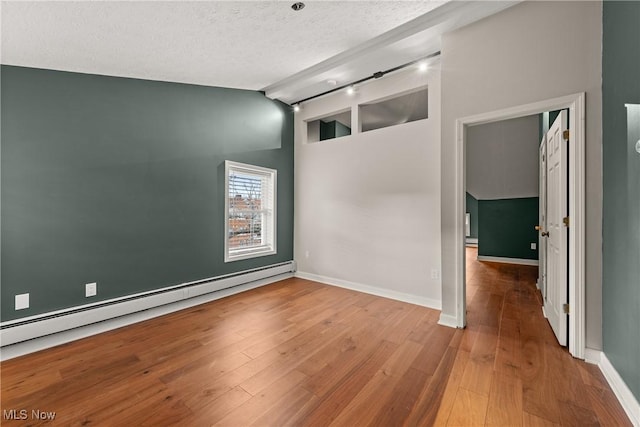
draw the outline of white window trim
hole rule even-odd
[[[225,183],[224,194],[225,198],[224,233],[224,263],[276,254],[277,252],[277,214],[276,210],[277,204],[277,170],[263,167],[240,163],[227,160],[225,162]],[[229,245],[229,176],[231,171],[235,171],[268,177],[272,181],[273,189],[273,204],[272,209],[260,209],[263,215],[271,216],[272,242],[263,245],[240,249],[230,250]]]

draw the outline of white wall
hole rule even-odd
[[[431,276],[432,268],[440,272],[440,104],[439,70],[433,69],[425,74],[412,69],[364,84],[352,98],[342,92],[305,103],[295,119],[295,225],[294,249],[300,275],[319,279],[438,308],[441,300],[441,280]],[[314,143],[304,143],[304,122],[341,110],[347,106],[374,100],[429,84],[429,118],[363,133],[354,132],[351,136]],[[352,123],[358,123],[357,107],[352,115]]]
[[[601,350],[602,237],[601,72],[602,19],[600,2],[582,2],[524,2],[495,15],[444,36],[442,42],[442,199],[443,315],[455,316],[455,254],[454,225],[455,208],[454,191],[455,171],[454,144],[456,119],[579,92],[586,92],[586,245],[586,346]]]
[[[539,193],[539,120],[538,116],[526,116],[524,117],[469,127],[467,134],[466,173],[466,190],[478,200],[487,200],[530,197],[538,197]]]

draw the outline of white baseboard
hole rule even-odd
[[[540,261],[533,259],[528,259],[512,258],[504,257],[484,256],[478,255],[477,259],[480,261],[484,261],[502,263],[512,264],[525,265],[538,266]]]
[[[443,313],[442,312],[437,323],[440,325],[445,326],[453,328],[461,328],[463,327],[458,320],[456,316],[447,315]]]
[[[210,279],[206,282],[161,289],[147,295],[141,294],[129,300],[121,298],[85,306],[68,309],[62,312],[49,313],[2,323],[0,333],[0,361],[120,327],[183,309],[287,278],[293,277],[294,263],[288,262],[267,267]]]
[[[478,247],[478,239],[476,238],[467,237],[465,243],[467,247]]]
[[[585,361],[589,363],[596,364],[600,369],[612,390],[632,423],[636,427],[640,427],[640,404],[617,371],[608,359],[603,351],[585,348]]]
[[[222,290],[197,297],[176,302],[91,324],[32,339],[1,347],[0,352],[0,360],[3,361],[77,340],[140,322],[222,298],[292,277],[294,273],[288,273]]]
[[[361,284],[340,279],[323,276],[315,274],[297,271],[294,276],[301,278],[326,284],[340,287],[365,293],[387,298],[422,306],[438,310],[441,310],[441,301],[431,299],[377,287]]]
[[[584,357],[585,362],[599,366],[601,362],[602,355],[602,351],[589,348],[585,348]]]

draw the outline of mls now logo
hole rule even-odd
[[[32,410],[30,414],[29,411],[25,409],[11,409],[9,410],[3,410],[3,419],[8,420],[25,420],[30,418],[36,420],[54,420],[56,416],[56,412],[46,411],[42,411],[38,409]]]
[[[28,417],[28,411],[25,409],[18,410],[16,409],[13,409],[9,410],[3,410],[3,418],[6,420],[26,420]]]
[[[31,418],[37,420],[54,420],[56,416],[56,412],[46,411],[36,410],[32,410],[31,413]]]

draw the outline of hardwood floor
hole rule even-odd
[[[468,254],[468,329],[456,330],[437,325],[438,311],[300,279],[290,279],[234,296],[1,363],[2,411],[27,409],[28,420],[2,422],[7,425],[36,425],[52,423],[31,418],[32,410],[55,411],[55,425],[168,425],[273,426],[288,425],[321,426],[357,426],[576,425],[626,426],[631,425],[597,367],[574,359],[558,345],[542,315],[535,287],[536,268],[477,262],[472,250]]]
[[[468,325],[459,346],[455,364],[442,400],[436,425],[550,426],[554,425],[581,426],[591,425],[612,426],[631,426],[630,422],[598,368],[572,357],[565,348],[559,346],[550,326],[541,313],[542,298],[536,287],[537,267],[533,267],[476,261],[477,248],[467,248],[467,299]]]

